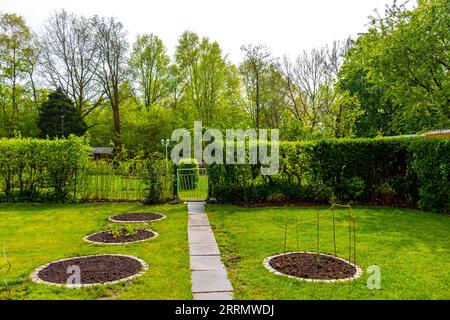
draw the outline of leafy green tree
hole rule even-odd
[[[331,133],[328,135],[336,138],[348,138],[354,136],[355,126],[358,119],[363,113],[362,109],[361,109],[359,100],[356,96],[351,96],[347,90],[343,92],[339,93],[322,117],[325,129]]]
[[[390,135],[400,133],[392,128],[392,123],[395,109],[393,103],[387,98],[383,87],[372,82],[368,79],[366,71],[354,61],[352,55],[354,51],[352,49],[347,55],[347,60],[342,67],[339,74],[339,79],[338,86],[340,91],[349,92],[351,96],[358,98],[363,112],[361,116],[357,121],[355,125],[355,135],[358,137],[373,137]]]
[[[87,126],[82,118],[80,113],[73,103],[64,93],[59,87],[56,91],[50,93],[47,100],[42,105],[39,113],[38,124],[42,138],[48,137],[52,138],[61,137],[68,137],[71,133],[80,136],[85,134],[87,130]]]
[[[166,52],[167,51],[161,39],[152,34],[146,34],[138,36],[133,48],[129,61],[130,70],[133,78],[136,82],[144,106],[149,109],[155,104],[159,102],[168,95],[168,74],[169,63],[170,59]]]
[[[31,69],[34,65],[33,61],[33,57],[36,53],[36,49],[33,44],[33,35],[22,17],[15,14],[6,14],[0,14],[0,75],[2,98],[1,104],[2,120],[7,136],[13,136],[18,129],[20,121],[19,116],[21,110],[24,106],[24,102],[27,94],[26,87],[26,82],[27,76],[31,73]]]
[[[178,74],[185,76],[184,94],[187,104],[192,106],[198,120],[202,120],[207,127],[220,123],[223,119],[218,118],[218,107],[227,108],[226,98],[232,95],[231,90],[237,88],[230,83],[232,78],[230,74],[231,68],[223,56],[218,42],[212,42],[206,37],[201,39],[194,32],[184,32],[180,38],[175,55],[175,59],[178,69]]]
[[[450,66],[450,49],[449,42],[450,26],[448,22],[450,17],[450,6],[447,0],[419,0],[417,8],[411,10],[395,1],[393,5],[387,8],[384,16],[371,17],[371,25],[368,31],[358,38],[348,56],[348,68],[344,74],[360,72],[367,85],[360,90],[361,100],[364,93],[373,93],[374,103],[378,102],[392,101],[394,109],[391,120],[392,131],[400,133],[409,133],[426,130],[447,128],[450,124],[450,78],[448,74]],[[386,111],[388,104],[384,103],[379,110]],[[382,93],[376,91],[382,89]],[[373,109],[368,111],[374,113]]]

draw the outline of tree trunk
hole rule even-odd
[[[121,136],[120,123],[119,102],[119,92],[118,88],[114,88],[114,97],[112,102],[112,106],[114,125],[114,146],[117,152],[121,149]]]

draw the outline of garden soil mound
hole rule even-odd
[[[121,229],[118,234],[114,235],[111,231],[106,231],[94,234],[88,237],[87,236],[87,240],[95,242],[111,244],[116,244],[133,242],[140,241],[148,239],[155,237],[155,233],[149,230],[141,229],[137,229],[134,234],[127,235],[128,232],[127,229]]]
[[[157,213],[125,213],[127,214],[122,214],[117,216],[113,216],[111,219],[118,221],[128,222],[131,221],[142,221],[142,222],[159,220],[165,217],[161,214]]]
[[[81,284],[93,284],[110,282],[126,278],[132,276],[141,272],[143,267],[140,262],[132,258],[128,257],[108,255],[104,255],[102,256],[93,256],[78,258],[52,263],[38,273],[38,277],[45,281],[58,284],[66,284],[67,280],[71,274],[67,273],[69,267],[74,266],[79,266],[81,273]]]
[[[355,267],[344,261],[328,256],[309,253],[292,253],[272,258],[269,263],[272,268],[283,274],[300,278],[308,279],[327,280],[344,279],[349,278],[355,275],[357,271]]]

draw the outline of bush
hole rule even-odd
[[[161,153],[152,153],[146,161],[147,176],[148,182],[148,191],[146,195],[146,200],[150,203],[162,203],[172,199],[173,197],[173,186],[172,163],[166,159]]]
[[[26,200],[33,201],[38,200],[40,196],[43,199],[57,200],[61,201],[67,198],[70,188],[75,184],[77,172],[83,168],[89,157],[89,147],[85,139],[72,136],[67,139],[45,140],[26,138],[0,139],[0,184],[2,188],[4,201],[21,201]]]

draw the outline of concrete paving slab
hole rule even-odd
[[[225,270],[221,271],[192,271],[192,292],[194,293],[221,292],[228,292],[233,291],[230,281],[229,281]]]
[[[196,226],[210,226],[209,221],[208,219],[198,219],[194,220],[189,220],[188,225],[189,227]]]
[[[194,300],[216,300],[220,301],[231,300],[233,299],[233,293],[231,292],[211,292],[207,293],[195,293],[194,296]]]
[[[220,255],[220,252],[218,247],[217,244],[197,244],[193,243],[191,244],[190,245],[189,252],[191,256],[201,256],[216,255]]]
[[[190,269],[193,271],[216,271],[225,270],[225,268],[222,262],[221,261],[220,256],[216,255],[217,256],[191,256],[190,259]]]
[[[188,232],[211,232],[212,234],[212,227],[211,229],[210,225],[206,225],[208,226],[188,226]]]
[[[214,236],[211,231],[198,231],[194,232],[190,232],[188,233],[188,237],[189,243],[216,243]]]

